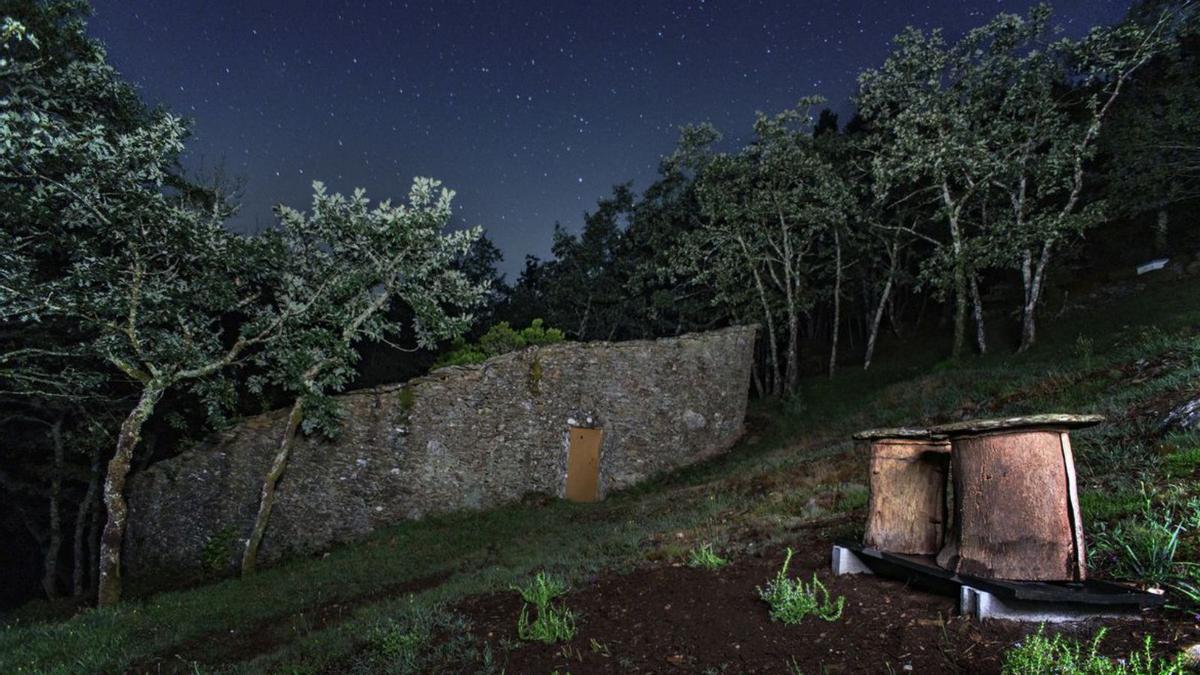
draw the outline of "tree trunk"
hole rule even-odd
[[[1027,251],[1025,265],[1029,271],[1024,274],[1026,282],[1025,300],[1022,315],[1022,328],[1021,341],[1018,352],[1023,353],[1032,347],[1036,340],[1036,313],[1050,257],[1053,241],[1046,241],[1036,264],[1030,270],[1031,253]]]
[[[1156,221],[1154,229],[1154,239],[1155,253],[1162,254],[1166,252],[1168,248],[1169,213],[1165,205],[1158,208],[1156,214]]]
[[[973,312],[976,330],[976,337],[978,349],[981,355],[987,353],[987,347],[985,322],[981,298],[978,287],[978,281],[976,276],[973,272],[970,276],[971,295],[973,306]]]
[[[253,574],[256,569],[258,552],[273,508],[277,484],[286,469],[298,427],[303,416],[303,397],[297,397],[290,411],[278,449],[271,466],[263,481],[258,512],[251,532],[246,542],[241,563],[241,574],[245,576]]]
[[[966,326],[968,286],[965,253],[963,249],[961,233],[957,217],[952,216],[950,220],[950,228],[954,258],[953,280],[955,301],[954,314],[954,326],[952,352],[952,359],[957,360],[961,358],[965,350],[966,338]]]
[[[839,234],[835,229],[834,233],[835,249],[835,284],[833,296],[833,310],[832,327],[831,348],[829,364],[829,377],[833,378],[835,373],[839,339],[841,286],[842,278],[842,258]]]
[[[92,518],[93,509],[96,508],[100,482],[100,463],[99,452],[93,448],[92,455],[92,472],[85,495],[79,506],[75,522],[73,546],[74,567],[73,572],[73,596],[79,597],[85,594],[84,579],[84,570],[93,563],[90,556],[85,557],[84,550],[85,540],[87,536],[87,524]]]
[[[134,452],[139,441],[142,429],[165,390],[166,384],[152,379],[143,389],[137,404],[121,425],[114,456],[109,462],[104,483],[104,500],[107,516],[100,542],[97,599],[97,605],[103,607],[115,605],[121,598],[120,556],[128,512],[124,491]]]
[[[877,338],[893,284],[893,279],[890,275],[886,282],[870,325],[867,339],[863,369],[868,370],[872,362],[874,352]]]
[[[761,305],[766,326],[766,338],[769,350],[771,391],[775,396],[780,393],[781,378],[774,322],[764,285],[758,269],[745,242],[739,239],[739,243],[742,247],[746,262],[752,273]]]
[[[87,588],[89,593],[93,593],[98,590],[100,535],[103,528],[103,511],[98,501],[96,507],[92,510],[89,525],[87,540],[88,547],[87,558],[92,564],[87,565],[88,575]]]
[[[799,360],[798,356],[799,346],[799,333],[800,329],[798,311],[789,304],[788,313],[788,328],[789,334],[788,338],[787,359],[784,389],[788,395],[797,392],[799,380]]]
[[[42,585],[47,597],[52,599],[58,597],[58,563],[60,555],[62,539],[61,508],[62,481],[65,461],[62,428],[63,419],[59,417],[51,426],[50,431],[53,447],[53,465],[49,495],[49,509],[48,542],[44,559]]]

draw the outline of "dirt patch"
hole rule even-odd
[[[1006,650],[1037,626],[996,621],[981,623],[956,616],[954,599],[906,588],[903,583],[869,576],[829,577],[829,542],[816,540],[799,550],[792,564],[793,574],[807,578],[817,571],[833,594],[847,597],[843,619],[830,623],[812,617],[793,627],[772,621],[754,589],[774,575],[784,556],[780,548],[743,558],[716,572],[667,565],[642,569],[626,575],[600,577],[570,593],[565,600],[578,617],[578,634],[571,642],[552,646],[518,642],[515,621],[522,605],[513,592],[471,598],[457,608],[473,621],[475,635],[494,644],[520,644],[507,654],[507,673],[705,673],[860,673],[998,673]],[[1200,631],[1186,618],[1157,615],[1138,621],[1110,621],[1101,652],[1125,656],[1150,635],[1158,652],[1169,653],[1200,640]],[[1060,629],[1087,640],[1101,624],[1092,622]]]
[[[207,634],[187,641],[137,663],[125,672],[133,674],[166,673],[194,673],[193,664],[212,665],[227,665],[247,660],[272,651],[303,634],[331,627],[349,618],[359,607],[392,598],[422,591],[441,585],[452,573],[446,572],[380,588],[364,594],[307,609],[299,613],[270,618],[244,628]]]

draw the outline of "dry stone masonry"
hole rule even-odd
[[[339,439],[300,438],[284,476],[259,558],[265,561],[323,550],[336,543],[354,541],[383,526],[428,515],[497,506],[531,493],[562,496],[566,480],[567,442],[570,427],[601,428],[599,494],[632,485],[655,474],[711,457],[730,448],[742,434],[756,328],[738,327],[668,339],[614,343],[563,343],[502,355],[477,366],[444,368],[405,384],[354,392],[341,397],[345,420]],[[261,482],[287,414],[276,410],[248,420],[193,450],[157,463],[131,479],[129,529],[125,549],[126,572],[132,576],[187,572],[233,560],[253,521]]]

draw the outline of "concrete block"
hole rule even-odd
[[[873,574],[873,572],[862,560],[855,552],[842,546],[834,545],[832,548],[832,571],[835,576],[855,574]]]
[[[1135,609],[1114,609],[1106,610],[1099,606],[1002,599],[989,592],[964,585],[960,587],[959,610],[960,614],[973,617],[981,621],[991,619],[1027,622],[1048,623],[1061,623],[1081,621],[1098,618],[1123,618],[1138,617],[1141,613]]]

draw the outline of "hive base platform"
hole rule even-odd
[[[1059,623],[1101,618],[1137,618],[1147,610],[1163,607],[1165,600],[1163,596],[1140,591],[1120,584],[1096,580],[1081,582],[1051,582],[992,580],[956,574],[937,566],[934,556],[918,556],[887,553],[848,542],[833,545],[832,566],[834,575],[871,574],[902,580],[917,588],[958,598],[960,614],[974,617],[979,620],[998,619],[1015,621]]]

